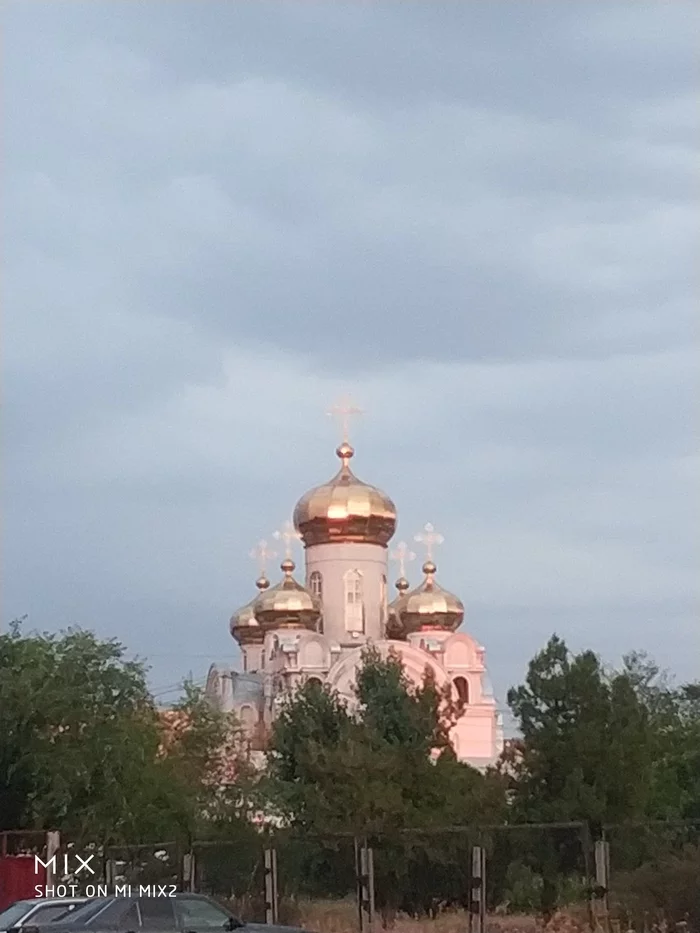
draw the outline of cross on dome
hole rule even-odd
[[[335,404],[327,411],[327,415],[339,419],[342,433],[342,444],[349,444],[349,419],[350,417],[364,414],[364,410],[354,405],[350,399],[346,397]]]
[[[259,571],[261,576],[265,576],[268,561],[276,557],[276,553],[268,549],[268,542],[264,539],[259,541],[255,547],[250,552],[250,557],[257,562]]]
[[[434,545],[438,545],[444,543],[444,538],[441,534],[437,533],[431,523],[426,523],[422,532],[414,536],[415,541],[424,545],[426,550],[426,557],[427,561],[432,561],[433,557],[433,549]]]
[[[390,558],[398,562],[399,566],[400,576],[405,578],[406,574],[406,563],[412,561],[416,558],[416,554],[410,551],[405,541],[400,541],[395,550],[390,553]]]
[[[281,530],[274,531],[273,536],[276,540],[284,542],[285,558],[288,560],[292,558],[293,550],[293,542],[301,539],[301,534],[297,532],[292,522],[288,520],[284,524]]]

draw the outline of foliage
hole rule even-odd
[[[700,706],[693,684],[676,690],[643,655],[628,655],[621,671],[606,671],[593,651],[572,655],[562,640],[554,636],[530,663],[525,684],[509,691],[508,700],[523,737],[502,759],[500,771],[508,777],[512,819],[519,821],[584,821],[597,833],[604,824],[617,824],[654,817],[683,817],[697,813],[700,802]],[[557,840],[551,834],[530,849],[528,864],[542,875],[542,906],[549,911],[557,902],[556,877],[573,874],[580,869],[580,846]],[[638,862],[640,841],[636,836],[628,849],[617,850],[621,861]]]
[[[698,894],[698,879],[700,875],[700,846],[690,844],[677,852],[664,852],[650,859],[638,869],[624,874],[617,879],[615,905],[616,911],[625,915],[628,920],[641,926],[646,922],[648,917],[656,915],[674,923],[687,922],[692,930],[700,927],[700,898]]]
[[[506,807],[502,781],[497,774],[486,776],[457,761],[449,744],[449,730],[457,711],[449,696],[440,692],[429,675],[417,690],[408,681],[398,658],[390,654],[385,660],[373,649],[366,650],[356,683],[356,702],[352,713],[337,695],[315,684],[305,685],[291,698],[273,727],[270,754],[270,794],[292,826],[330,836],[342,832],[381,838],[375,867],[378,906],[390,912],[402,904],[423,910],[434,897],[437,882],[435,867],[441,859],[446,866],[444,884],[449,888],[448,876],[453,876],[454,843],[423,837],[418,844],[400,831],[502,819]],[[426,871],[426,859],[432,863],[431,871]]]
[[[514,814],[519,818],[531,821],[585,820],[597,823],[641,817],[646,810],[651,765],[647,751],[652,733],[648,713],[625,673],[607,676],[594,652],[586,651],[573,657],[562,640],[553,635],[545,649],[530,662],[525,684],[509,691],[508,701],[523,736],[517,759],[511,763],[513,775],[511,783]]]
[[[484,810],[485,805],[497,808],[500,801],[492,783],[486,791],[484,776],[457,761],[449,745],[448,732],[455,710],[449,698],[439,692],[428,675],[419,689],[412,688],[397,657],[382,659],[374,649],[366,650],[356,683],[356,708],[352,713],[337,695],[314,683],[306,684],[291,698],[274,724],[269,752],[271,796],[293,825],[323,833],[350,832],[361,834],[395,833],[403,827],[441,826]],[[430,753],[439,755],[434,763]]]
[[[73,629],[59,635],[39,634],[22,635],[19,622],[0,638],[0,829],[58,829],[75,839],[119,843],[177,836],[185,837],[193,832],[204,801],[205,778],[217,753],[224,730],[211,709],[195,691],[189,689],[179,709],[188,726],[163,755],[163,726],[147,687],[142,663],[125,659],[125,648],[114,640],[99,641],[92,633]]]
[[[354,887],[354,836],[368,838],[374,847],[377,904],[387,922],[398,908],[415,915],[466,903],[469,848],[478,841],[489,853],[488,891],[491,903],[551,910],[584,894],[583,837],[578,829],[538,830],[527,823],[582,821],[597,834],[604,824],[628,826],[636,820],[700,818],[700,684],[674,685],[645,655],[629,654],[619,670],[608,670],[590,650],[574,655],[556,635],[530,662],[524,683],[509,692],[508,700],[520,733],[496,767],[482,773],[457,760],[449,742],[450,729],[462,707],[438,687],[428,671],[419,687],[411,685],[397,656],[365,651],[351,704],[313,681],[291,695],[273,726],[267,766],[261,775],[251,771],[236,718],[218,713],[191,683],[172,711],[158,711],[148,690],[143,664],[127,659],[124,646],[77,629],[56,635],[22,633],[20,622],[0,637],[0,829],[58,829],[74,841],[130,845],[162,839],[207,841],[196,858],[204,888],[226,896],[254,898],[260,887],[260,835],[250,819],[253,810],[279,817],[290,832],[276,839],[286,895],[347,897]],[[649,910],[668,902],[677,915],[686,910],[697,868],[697,840],[689,837],[683,854],[677,838],[653,832],[625,831],[614,837],[615,867],[629,909]],[[470,826],[470,834],[440,834],[448,826]],[[489,829],[504,823],[509,832]],[[661,854],[660,839],[670,842]]]

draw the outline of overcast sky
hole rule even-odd
[[[56,630],[75,623],[120,640],[152,663],[152,685],[164,689],[189,672],[203,679],[210,661],[238,658],[227,618],[254,594],[251,546],[286,520],[302,492],[334,473],[337,429],[323,413],[345,390],[368,412],[353,429],[357,475],[389,491],[399,509],[398,542],[431,521],[446,539],[437,554],[438,580],[465,600],[468,629],[484,644],[498,698],[523,677],[528,660],[554,630],[575,648],[591,647],[612,663],[629,649],[645,650],[682,678],[698,677],[698,587],[697,306],[699,89],[697,6],[684,3],[557,3],[63,2],[4,5],[4,622],[27,613],[29,627]]]

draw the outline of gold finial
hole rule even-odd
[[[349,443],[349,417],[364,414],[363,410],[352,403],[350,399],[344,397],[327,411],[327,415],[331,417],[335,417],[340,420],[342,435],[342,443],[338,449],[339,456],[343,459],[346,459],[339,451],[349,448],[349,456],[352,456],[352,449]]]
[[[443,535],[436,533],[432,523],[426,523],[422,532],[414,537],[415,541],[421,543],[425,546],[427,562],[432,563],[434,545],[444,543]]]
[[[274,532],[273,536],[276,540],[284,542],[285,556],[286,561],[291,560],[293,552],[292,542],[296,541],[301,539],[301,535],[296,530],[293,523],[289,520],[284,523],[282,529]]]
[[[296,565],[292,559],[288,557],[283,560],[280,566],[281,570],[284,572],[286,577],[291,577]]]
[[[268,542],[265,540],[260,540],[256,546],[250,552],[250,557],[256,561],[259,569],[261,579],[265,578],[267,565],[268,560],[272,559],[276,556],[275,552],[268,549]]]
[[[390,558],[398,562],[400,574],[400,578],[405,578],[406,574],[406,564],[416,558],[416,554],[410,551],[405,541],[400,541],[395,550],[390,553]]]

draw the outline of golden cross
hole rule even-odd
[[[416,554],[410,551],[406,542],[402,541],[397,546],[395,550],[390,553],[391,560],[395,560],[399,563],[400,577],[406,577],[406,563],[416,559]]]
[[[342,432],[342,443],[349,443],[349,417],[364,414],[364,410],[354,405],[348,398],[343,398],[340,402],[331,407],[327,412],[327,416],[339,418]]]
[[[435,532],[433,525],[427,522],[422,533],[415,535],[414,540],[424,545],[426,549],[426,554],[427,560],[432,560],[433,556],[433,546],[444,542],[443,536]]]
[[[251,551],[249,556],[253,559],[257,561],[261,576],[265,575],[268,560],[274,559],[276,553],[268,549],[268,544],[266,540],[260,540],[256,546]]]
[[[273,536],[276,540],[284,542],[285,554],[286,559],[292,559],[292,542],[300,539],[301,535],[296,530],[292,522],[288,520],[284,524],[282,529],[274,532]]]

